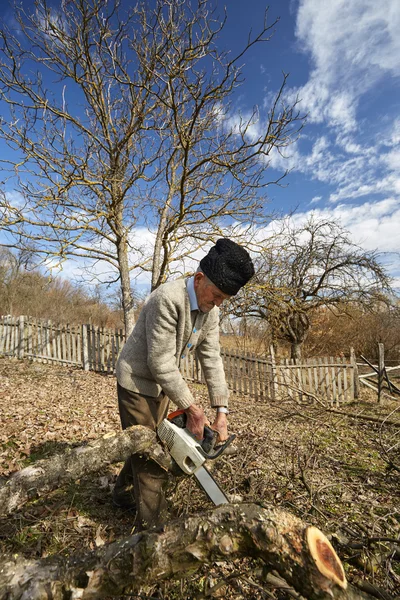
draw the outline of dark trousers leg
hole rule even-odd
[[[125,463],[123,468],[118,477],[114,491],[114,496],[117,501],[119,497],[125,496],[133,491],[137,512],[137,522],[139,527],[146,528],[161,524],[166,518],[166,508],[165,489],[168,479],[168,473],[156,463],[140,455],[132,455]],[[168,398],[163,394],[156,398],[142,395],[129,391],[117,384],[118,400],[121,422],[123,430],[132,425],[142,425],[154,430],[167,415],[169,402]]]

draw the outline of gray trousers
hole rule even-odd
[[[133,493],[133,497],[136,504],[136,525],[139,530],[157,526],[165,521],[167,514],[167,507],[165,495],[165,490],[168,480],[168,473],[156,463],[144,456],[133,454],[125,463],[117,479],[114,491],[114,499],[126,497],[128,493]],[[163,393],[157,398],[142,395],[128,390],[117,384],[118,402],[121,422],[123,430],[133,425],[143,425],[155,431],[160,422],[167,416],[168,412],[169,399]]]

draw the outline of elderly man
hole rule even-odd
[[[121,351],[117,364],[117,386],[120,417],[123,428],[139,424],[155,430],[167,414],[170,399],[179,408],[184,409],[187,416],[187,427],[197,438],[202,439],[204,427],[208,422],[203,410],[196,402],[179,369],[180,363],[187,353],[194,352],[199,359],[207,386],[211,405],[216,411],[216,417],[211,427],[218,432],[220,441],[227,439],[228,392],[219,345],[219,307],[223,301],[236,294],[254,274],[254,267],[248,252],[230,239],[221,238],[200,262],[200,267],[193,277],[179,279],[163,284],[150,295],[141,312],[135,328]],[[139,455],[133,455],[126,462],[117,480],[114,491],[114,502],[117,506],[137,509],[136,524],[138,529],[156,526],[166,519],[165,487],[169,476],[159,465]]]

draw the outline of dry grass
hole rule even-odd
[[[281,507],[316,525],[329,535],[344,564],[349,580],[353,582],[365,580],[395,596],[400,590],[400,542],[385,541],[400,539],[399,485],[400,475],[398,471],[400,427],[372,422],[327,412],[313,403],[295,404],[289,400],[278,403],[256,403],[244,398],[233,398],[231,402],[230,427],[237,436],[238,455],[220,459],[214,466],[214,475],[225,491],[237,501],[252,501]],[[38,459],[119,428],[115,383],[112,377],[49,365],[0,359],[0,476],[4,477]],[[0,550],[7,553],[18,552],[31,559],[57,553],[67,554],[114,540],[131,532],[132,516],[112,507],[111,490],[120,464],[86,479],[82,479],[26,505],[9,518],[0,521]],[[140,597],[156,597],[165,599],[219,597],[231,599],[286,598],[285,592],[274,589],[266,582],[259,564],[248,559],[231,565],[218,564],[201,571],[188,581],[163,583]],[[192,479],[185,478],[170,486],[171,518],[181,518],[211,505]],[[400,421],[399,403],[377,405],[372,395],[363,391],[362,400],[343,409],[349,413],[368,415]],[[194,391],[201,404],[208,407],[204,387],[194,385]],[[215,584],[214,594],[204,592]]]

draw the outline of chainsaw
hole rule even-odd
[[[204,438],[200,442],[186,427],[187,415],[182,409],[172,413],[159,424],[157,431],[160,440],[165,443],[172,457],[182,472],[187,475],[194,475],[198,483],[215,505],[229,503],[228,499],[205,466],[205,461],[219,457],[233,440],[236,435],[231,435],[225,443],[216,447],[218,433],[209,427],[204,426]]]

